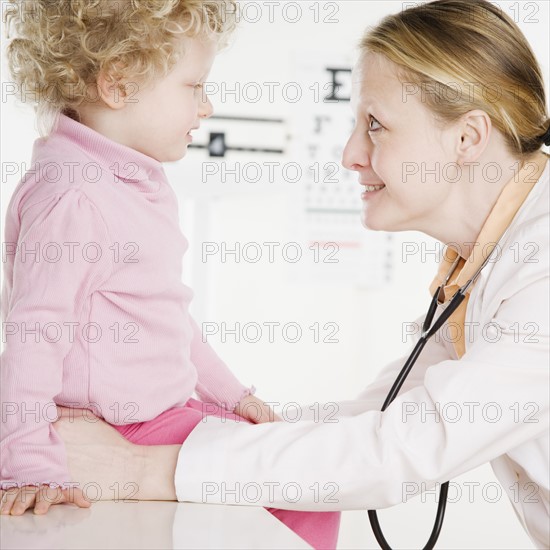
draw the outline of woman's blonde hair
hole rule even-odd
[[[114,80],[131,79],[144,88],[154,80],[167,74],[183,53],[179,39],[183,36],[205,38],[217,41],[220,48],[225,46],[236,25],[236,0],[9,0],[4,19],[7,37],[11,39],[6,50],[9,69],[24,103],[30,96],[35,107],[40,135],[48,135],[61,111],[78,118],[77,106],[86,101],[92,101],[90,93],[97,93],[96,82],[100,71]],[[13,30],[17,36],[10,36]]]
[[[470,110],[479,109],[488,113],[494,127],[503,134],[509,151],[523,161],[543,146],[543,137],[550,124],[547,113],[543,78],[540,67],[528,42],[514,21],[498,7],[485,0],[438,0],[410,8],[386,17],[374,28],[369,28],[360,43],[362,53],[373,52],[379,53],[398,65],[399,78],[413,89],[422,91],[422,99],[442,126],[455,122]]]

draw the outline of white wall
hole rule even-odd
[[[432,255],[423,260],[418,254],[405,262],[400,259],[403,242],[424,243],[429,250],[437,244],[430,238],[412,231],[393,235],[396,261],[393,284],[375,290],[342,283],[321,283],[313,277],[304,284],[304,272],[312,267],[304,262],[293,265],[279,259],[274,262],[201,262],[202,242],[287,242],[295,240],[292,204],[298,197],[292,185],[201,183],[202,164],[208,160],[204,151],[191,151],[185,160],[165,167],[180,200],[182,228],[190,241],[190,249],[184,263],[185,279],[198,293],[192,310],[198,320],[228,324],[254,322],[299,323],[304,332],[301,341],[288,344],[277,331],[273,344],[265,336],[257,343],[237,342],[230,336],[224,344],[218,337],[209,340],[245,385],[253,382],[261,399],[280,403],[297,402],[303,404],[351,399],[370,382],[387,362],[404,354],[411,344],[402,340],[402,323],[412,321],[426,309],[429,299],[428,287],[438,266]],[[308,51],[320,56],[342,55],[353,59],[357,42],[365,28],[376,23],[383,15],[401,10],[401,1],[354,1],[319,3],[321,18],[331,16],[335,23],[314,23],[313,2],[300,2],[304,16],[293,25],[282,18],[283,1],[274,6],[275,20],[270,23],[267,5],[258,3],[262,17],[256,24],[244,19],[232,47],[220,55],[208,80],[215,82],[239,83],[290,82],[296,78],[293,61],[299,51]],[[482,499],[479,490],[471,503],[466,495],[448,506],[445,525],[438,548],[525,548],[532,547],[504,494],[494,504]],[[248,146],[256,141],[283,144],[291,152],[291,141],[286,139],[297,111],[285,100],[253,102],[213,99],[217,114],[279,117],[285,119],[285,125],[258,130],[254,124],[244,127],[218,122],[219,127],[228,129],[228,136],[249,137]],[[2,101],[2,145],[3,173],[1,191],[3,215],[20,174],[5,175],[5,162],[29,162],[32,142],[37,136],[31,111],[15,105],[12,97]],[[393,547],[416,547],[426,541],[436,510],[433,494],[424,505],[417,499],[378,515]],[[533,47],[548,83],[548,2],[528,2],[537,8],[538,23],[525,21],[525,11],[518,22]],[[345,512],[339,548],[377,548],[365,512]],[[309,327],[314,323],[337,323],[339,343],[314,343]],[[495,479],[489,466],[483,466],[453,481],[492,483]],[[273,156],[230,153],[225,162],[273,160]],[[498,2],[512,16],[514,2]],[[276,160],[293,159],[290,153]],[[257,13],[250,8],[249,19]]]
[[[304,330],[303,340],[292,345],[279,336],[273,344],[263,339],[259,343],[236,342],[229,334],[224,344],[217,336],[209,340],[244,383],[254,383],[262,399],[283,404],[294,401],[304,404],[349,399],[369,383],[384,365],[405,353],[410,345],[402,340],[402,323],[413,320],[425,310],[429,301],[428,286],[438,268],[433,256],[422,258],[417,255],[401,262],[402,243],[415,242],[433,251],[437,243],[427,236],[412,232],[395,234],[394,253],[397,258],[392,286],[376,290],[357,289],[346,284],[328,285],[311,280],[308,286],[288,279],[289,264],[285,262],[236,263],[229,255],[226,263],[214,263],[208,285],[208,303],[196,313],[202,320],[214,321],[234,327],[236,322],[298,322]],[[316,24],[307,15],[294,25],[286,23],[280,15],[272,25],[267,20],[254,23],[243,21],[238,37],[230,50],[221,54],[209,79],[226,82],[231,89],[238,83],[277,81],[287,83],[297,79],[291,60],[301,48],[329,57],[336,51],[344,55],[353,52],[363,30],[384,15],[401,9],[402,2],[338,1],[338,24]],[[495,478],[489,464],[454,479],[455,487],[474,487],[473,503],[465,492],[447,507],[445,526],[438,542],[439,548],[530,548],[531,544],[505,495],[492,502]],[[271,241],[285,243],[293,240],[293,225],[287,216],[289,199],[295,198],[291,186],[265,184],[260,193],[240,194],[246,183],[231,185],[232,177],[227,177],[226,191],[210,203],[213,222],[207,237],[193,239],[191,246],[199,249],[202,241],[240,243]],[[392,547],[405,548],[418,547],[427,540],[435,518],[436,497],[431,493],[423,504],[419,498],[378,515]],[[339,548],[379,548],[370,530],[366,512],[344,512]],[[250,104],[242,99],[219,104],[222,94],[212,97],[218,113],[246,112],[253,116],[289,117],[295,114],[288,102]],[[531,43],[548,81],[549,44],[544,22],[548,23],[548,4],[537,3],[539,23],[518,22]],[[307,327],[316,321],[338,323],[338,344],[313,343]],[[236,162],[247,163],[247,155],[229,153],[226,160],[232,168]],[[183,180],[175,181],[184,200],[187,187],[194,188],[198,183]],[[201,193],[216,192],[211,183],[201,183]],[[501,7],[513,16],[513,2],[500,2]],[[265,157],[255,155],[252,159],[260,164]],[[297,264],[291,268],[306,270],[306,266]],[[482,498],[482,489],[487,491],[487,499]]]

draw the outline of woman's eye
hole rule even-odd
[[[370,116],[368,132],[374,132],[378,131],[381,127],[380,123],[377,120],[377,119],[371,116]],[[373,128],[371,124],[374,121],[379,127],[377,128]]]

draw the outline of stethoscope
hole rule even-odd
[[[421,336],[391,388],[381,409],[382,413],[396,397],[406,378],[428,340],[432,337],[459,306],[465,298],[467,289],[476,281],[482,270],[487,264],[503,238],[504,233],[487,257],[471,278],[461,287],[457,290],[433,325],[431,325],[439,302],[443,303],[445,299],[444,289],[461,259],[461,255],[457,256],[443,282],[437,289],[433,295],[429,308],[422,326]],[[449,482],[441,484],[438,507],[435,522],[430,538],[422,550],[432,550],[439,536],[442,526],[446,505]],[[375,510],[368,510],[369,521],[376,539],[383,550],[392,550],[382,533]]]

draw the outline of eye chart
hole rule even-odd
[[[196,217],[196,234],[207,235],[210,220],[210,206],[216,199],[237,194],[265,195],[277,188],[288,195],[288,208],[279,214],[286,219],[288,241],[298,242],[303,257],[297,266],[289,259],[287,273],[289,281],[306,284],[310,281],[339,284],[345,283],[364,288],[378,288],[391,282],[394,262],[392,237],[390,233],[368,230],[361,225],[361,189],[356,173],[344,169],[341,164],[344,147],[353,129],[353,116],[349,101],[351,90],[351,60],[329,53],[305,54],[301,52],[292,55],[293,70],[285,84],[301,91],[302,99],[294,103],[288,102],[283,106],[260,106],[235,103],[220,102],[219,113],[204,121],[195,141],[190,148],[190,156],[201,162],[203,174],[190,174],[185,180],[200,183],[186,187],[187,195],[197,198]],[[269,170],[257,171],[254,166],[267,166],[271,163],[290,168],[286,179],[279,168],[275,169],[275,176],[271,178]],[[207,278],[198,256],[194,261],[196,274],[193,278],[199,286]],[[289,182],[294,175],[292,165],[297,165],[300,175],[296,182]],[[180,177],[194,164],[188,164],[180,172]]]
[[[293,216],[295,234],[300,236],[303,246],[311,249],[317,265],[313,266],[316,280],[331,282],[346,282],[368,288],[379,287],[391,282],[393,270],[392,234],[384,232],[368,230],[360,223],[361,191],[357,173],[344,169],[341,164],[344,147],[352,131],[354,123],[350,106],[351,82],[351,60],[339,57],[317,53],[296,56],[294,75],[304,89],[309,90],[312,101],[307,105],[298,105],[292,114],[290,131],[292,136],[290,156],[302,164],[304,177],[298,198],[299,212],[294,209]]]

